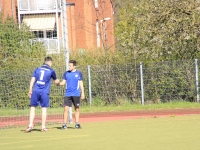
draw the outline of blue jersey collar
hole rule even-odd
[[[40,67],[44,67],[51,68],[48,64],[44,64]]]

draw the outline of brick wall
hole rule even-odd
[[[95,9],[94,4],[94,0],[65,0],[68,2],[72,2],[76,5],[69,7],[67,7],[67,16],[68,28],[69,44],[69,48],[72,50],[85,49],[89,50],[93,50],[97,48],[97,43],[96,24],[96,20],[98,20],[99,26],[98,24],[100,39],[100,47],[103,47],[107,42],[108,47],[113,46],[112,49],[114,49],[114,35],[113,37],[114,31],[114,25],[113,12],[112,5],[110,0],[98,0],[98,9]],[[0,7],[2,8],[1,11],[4,11],[4,18],[7,16],[13,16],[16,21],[17,21],[17,0],[0,0]],[[105,18],[109,18],[111,19],[104,22],[104,28],[107,30],[103,30],[102,22],[101,21]],[[106,34],[106,40],[104,37],[105,32]],[[61,28],[60,31],[61,33]]]
[[[0,12],[3,12],[4,16],[4,20],[7,16],[12,17],[16,20],[17,18],[17,0],[0,0]]]
[[[96,23],[97,19],[99,24],[100,42],[101,47],[107,43],[107,48],[112,47],[113,50],[114,48],[114,20],[113,13],[112,4],[110,0],[98,0],[98,9],[95,9],[95,7],[94,0],[67,0],[67,2],[71,2],[75,3],[75,6],[68,7],[67,10],[68,16],[69,40],[70,41],[69,46],[72,49],[96,49],[97,47]],[[104,26],[105,30],[103,30],[103,27],[101,21],[105,18],[110,18],[110,20],[104,21]],[[104,34],[106,34],[106,39],[104,38]]]

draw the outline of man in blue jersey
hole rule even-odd
[[[82,99],[82,101],[85,97],[84,93],[83,78],[82,73],[78,70],[76,68],[76,61],[74,60],[70,60],[69,63],[69,70],[64,73],[62,82],[61,82],[57,85],[65,85],[66,83],[66,91],[64,99],[64,112],[63,123],[64,123],[61,129],[63,130],[68,128],[66,124],[68,119],[68,113],[69,107],[72,107],[72,102],[75,108],[75,123],[76,121],[75,127],[76,129],[80,129],[81,127],[79,123],[79,114],[80,99]]]
[[[28,96],[30,99],[30,113],[29,124],[28,128],[23,132],[30,132],[33,128],[33,123],[35,116],[35,109],[40,103],[40,105],[42,108],[42,127],[41,131],[47,131],[45,124],[46,122],[47,111],[47,107],[49,107],[49,95],[51,82],[51,78],[53,79],[55,84],[58,85],[60,81],[57,79],[55,71],[51,68],[52,64],[52,58],[50,57],[45,57],[44,64],[40,67],[35,69],[32,75],[32,77],[30,83],[29,91]]]

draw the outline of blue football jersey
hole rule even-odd
[[[32,76],[33,77],[35,77],[36,81],[35,79],[34,87],[33,91],[43,92],[45,93],[49,93],[50,89],[51,82],[51,78],[53,78],[55,80],[57,79],[55,71],[48,65],[45,64],[43,65],[39,68],[36,68],[33,73]]]
[[[65,81],[66,79],[66,91],[65,96],[80,96],[80,91],[81,93],[80,88],[79,81],[84,79],[83,78],[83,77],[81,72],[77,70],[75,72],[67,71],[64,73],[63,78]]]

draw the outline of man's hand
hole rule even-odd
[[[28,93],[28,97],[31,98],[32,92],[33,91],[29,91]]]
[[[62,86],[66,84],[66,80],[61,80],[63,81],[59,82],[58,86]]]
[[[58,86],[60,86],[60,82],[59,82],[55,84]]]
[[[81,94],[81,100],[84,100],[85,99],[85,95],[83,94]]]
[[[60,82],[59,80],[60,79],[56,79],[54,82],[58,87]]]

